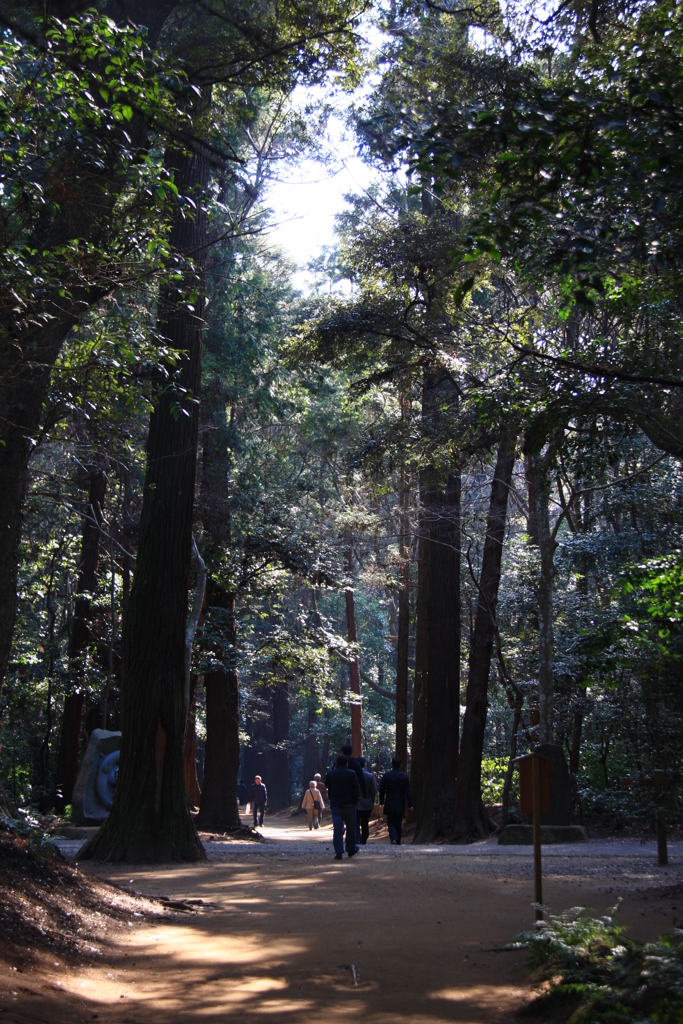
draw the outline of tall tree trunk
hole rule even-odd
[[[8,818],[17,818],[17,809],[5,790],[2,780],[0,778],[0,816]]]
[[[493,619],[496,613],[509,492],[515,460],[515,438],[505,427],[502,432],[492,486],[479,584],[479,590],[473,637],[471,641],[466,706],[461,739],[459,768],[456,789],[452,837],[457,841],[466,842],[485,837],[494,827],[485,811],[481,795],[481,765],[487,714],[488,689],[494,634]]]
[[[570,747],[569,770],[573,779],[578,775],[580,761],[580,754],[582,734],[583,715],[581,710],[575,710],[573,715]]]
[[[107,479],[100,467],[92,467],[90,471],[88,497],[82,528],[81,556],[77,575],[76,594],[68,652],[71,671],[78,675],[82,684],[82,669],[77,660],[87,647],[90,639],[91,596],[96,587],[101,535],[99,528],[103,520],[103,509]],[[61,814],[70,802],[77,777],[83,695],[78,684],[65,699],[56,771],[55,806]]]
[[[323,779],[324,778],[329,767],[330,767],[328,763],[329,757],[330,737],[327,733],[323,739],[320,761],[320,768]]]
[[[56,303],[49,311],[52,318],[46,326],[38,326],[46,311],[39,312],[31,327],[18,333],[16,324],[0,323],[0,538],[0,689],[0,696],[10,654],[16,612],[18,559],[22,522],[22,506],[26,487],[29,458],[40,430],[40,421],[52,367],[69,332],[78,319],[74,312],[62,311]]]
[[[74,659],[87,647],[90,637],[90,621],[91,595],[96,588],[101,536],[100,527],[103,520],[103,509],[107,483],[107,478],[99,467],[94,467],[90,470],[88,501],[83,522],[81,557],[77,577],[76,596],[68,653],[70,661]]]
[[[509,818],[509,805],[514,766],[517,755],[518,735],[522,719],[523,697],[521,691],[515,698],[513,708],[513,721],[510,746],[510,754],[504,782],[502,798],[501,828],[506,828]]]
[[[553,743],[553,692],[554,688],[553,661],[554,634],[553,625],[553,593],[555,540],[551,532],[549,510],[550,484],[548,475],[549,455],[544,456],[532,454],[531,459],[536,498],[538,529],[538,541],[540,553],[540,570],[538,584],[539,654],[538,672],[539,680],[539,737],[541,743]]]
[[[425,777],[417,837],[417,841],[429,841],[438,836],[448,836],[452,822],[455,786],[458,768],[460,657],[460,504],[461,486],[460,475],[449,474],[438,521],[430,532],[429,631],[425,744]]]
[[[201,801],[201,792],[197,776],[196,757],[196,701],[197,679],[196,674],[192,672],[190,682],[190,697],[184,749],[184,774],[186,792],[190,806],[199,808]]]
[[[349,683],[352,694],[351,717],[352,756],[357,757],[362,756],[362,703],[359,660],[357,654],[350,658],[349,671]],[[351,584],[345,591],[345,604],[348,640],[350,644],[356,644],[358,640],[355,610],[354,591]],[[350,544],[347,556],[347,572],[352,585],[353,584],[353,550]]]
[[[287,681],[283,679],[272,688],[272,748],[270,753],[271,775],[269,790],[269,809],[274,811],[286,808],[291,805],[291,793],[288,749],[290,717],[289,712],[289,691]]]
[[[235,668],[236,627],[235,610],[235,593],[223,590],[211,577],[207,587],[207,603],[206,630],[219,639],[219,650],[213,653],[217,664],[205,676],[207,736],[205,745],[204,778],[200,811],[196,821],[197,827],[206,831],[223,832],[240,827],[237,788],[239,769],[239,698],[237,674]]]
[[[525,454],[525,475],[527,486],[527,532],[529,539],[529,543],[534,546],[539,546],[538,500],[538,492],[537,481],[534,473],[533,460],[531,454]]]
[[[460,631],[459,613],[460,583],[460,475],[428,466],[421,477],[421,498],[424,513],[421,522],[429,552],[426,597],[426,669],[423,673],[422,685],[425,691],[424,773],[422,793],[419,805],[417,841],[428,841],[448,834],[452,820],[455,783],[458,763]],[[443,439],[453,435],[453,418],[457,411],[457,396],[451,380],[438,367],[425,370],[423,397],[423,427],[425,435],[435,444],[443,444]]]
[[[219,374],[213,374],[204,396],[202,414],[203,440],[200,513],[206,537],[204,555],[209,572],[206,594],[208,632],[214,639],[214,667],[205,675],[206,707],[206,731],[203,792],[198,827],[219,832],[224,832],[240,827],[237,793],[239,770],[239,684],[236,668],[236,595],[220,586],[216,578],[230,542],[230,512],[228,482],[230,466],[230,440],[226,409],[226,390]],[[221,355],[214,351],[214,338],[210,331],[206,346],[216,360]]]
[[[396,755],[400,758],[404,771],[408,771],[407,718],[409,637],[410,623],[410,533],[409,510],[409,479],[404,460],[402,459],[399,502],[400,501],[399,574],[398,605],[396,690],[395,713],[396,743],[395,742]],[[403,420],[407,419],[409,411],[409,401],[402,399]]]
[[[303,757],[303,775],[302,784],[305,791],[316,773],[320,772],[320,757],[318,739],[315,729],[317,714],[317,706],[312,697],[309,702],[307,721],[307,733],[304,744]]]
[[[248,730],[252,741],[244,748],[243,767],[244,781],[249,785],[256,774],[261,775],[268,792],[269,811],[280,810],[290,805],[291,798],[287,744],[289,737],[289,708],[288,683],[283,679],[267,692],[268,708],[268,717],[248,722]]]
[[[421,506],[419,522],[417,592],[415,622],[415,664],[413,694],[413,719],[410,774],[415,813],[419,821],[421,815],[425,773],[425,743],[427,711],[428,639],[429,635],[428,620],[429,561],[430,551],[425,520],[425,510]],[[421,475],[421,496],[422,492],[422,473]]]
[[[171,250],[179,255],[181,265],[192,255],[194,267],[186,272],[185,290],[198,290],[201,297],[192,310],[183,294],[165,287],[160,298],[159,334],[182,354],[176,388],[168,386],[158,397],[150,422],[137,563],[124,632],[126,681],[119,780],[112,810],[102,829],[79,855],[101,860],[139,862],[197,860],[205,856],[188,809],[183,764],[185,729],[185,632],[187,616],[198,427],[198,398],[200,387],[206,220],[203,205],[210,172],[205,155],[199,150],[190,156],[176,151],[166,154],[181,196],[191,196],[196,205],[194,217],[186,216],[187,206],[178,207],[171,234]]]

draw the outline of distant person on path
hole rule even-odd
[[[401,845],[402,829],[402,822],[407,802],[410,811],[413,810],[409,776],[401,770],[401,758],[393,757],[391,770],[385,773],[381,780],[379,794],[379,802],[384,805],[384,814],[386,814],[391,844]]]
[[[359,783],[361,794],[363,797],[367,797],[367,792],[366,783],[362,768],[358,759],[352,756],[352,747],[349,745],[343,745],[340,752],[348,759],[348,767],[355,772]]]
[[[261,777],[257,774],[247,796],[247,802],[251,804],[251,808],[253,816],[253,827],[257,828],[257,814],[258,816],[258,825],[263,827],[264,814],[267,803],[267,791],[265,786],[262,781]]]
[[[242,782],[237,785],[237,794],[239,803],[241,806],[245,806],[247,802],[247,786]]]
[[[349,858],[359,852],[356,843],[356,807],[361,792],[356,772],[349,768],[347,755],[341,754],[337,758],[336,767],[327,773],[325,784],[327,788],[333,821],[333,841],[335,852],[335,859],[342,860],[344,845],[344,829],[346,829],[346,848]]]
[[[320,827],[320,815],[324,807],[324,802],[314,779],[309,784],[309,788],[304,795],[301,807],[306,810],[309,830]]]
[[[321,794],[324,805],[328,803],[328,792],[326,787],[322,781],[322,777],[320,773],[316,773],[314,776],[317,788]],[[319,821],[322,826],[323,814],[324,806],[319,815]]]
[[[369,834],[369,821],[370,815],[375,804],[376,790],[376,781],[374,775],[366,770],[365,766],[366,762],[364,757],[359,757],[358,761],[363,772],[366,784],[367,793],[366,797],[360,796],[357,805],[357,840],[362,845],[366,845]]]

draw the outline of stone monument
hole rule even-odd
[[[571,781],[563,748],[555,744],[540,744],[533,750],[553,760],[549,767],[550,812],[541,814],[541,840],[542,844],[585,841],[587,837],[585,830],[579,826],[571,824],[572,808]],[[508,825],[501,834],[498,841],[502,845],[531,845],[533,841],[532,816],[527,816],[527,825]]]
[[[80,825],[99,825],[106,819],[112,806],[118,779],[118,769],[121,741],[121,733],[99,729],[95,729],[91,734],[85,756],[73,791],[72,802],[72,821]]]

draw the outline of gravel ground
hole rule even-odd
[[[635,892],[663,885],[683,885],[683,842],[669,843],[669,866],[658,867],[656,843],[633,840],[615,839],[589,841],[585,843],[546,845],[542,850],[544,877],[603,881],[608,892],[617,885],[626,885]],[[472,874],[524,879],[533,877],[533,856],[531,846],[498,846],[494,840],[466,846],[446,845],[406,845],[395,847],[377,843],[368,845],[359,853],[363,860],[384,861],[406,858],[448,858],[451,871],[458,874]],[[312,838],[268,838],[260,843],[226,840],[204,841],[209,863],[302,860],[312,864],[325,863],[332,855],[331,835]],[[56,838],[52,841],[69,861],[76,858],[83,842]]]

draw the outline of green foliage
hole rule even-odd
[[[663,653],[668,653],[671,649],[670,645],[671,635],[674,631],[678,632],[683,622],[683,608],[681,602],[681,594],[683,586],[683,559],[679,550],[629,568],[622,578],[620,589],[621,593],[628,596],[628,602],[633,609],[624,616],[628,629],[639,635],[649,626],[653,627],[662,644]],[[675,648],[671,653],[676,656]]]
[[[647,944],[635,942],[625,935],[625,930],[614,923],[615,907],[605,918],[586,917],[583,908],[574,908],[560,915],[550,915],[532,931],[521,933],[514,942],[514,948],[527,948],[529,966],[552,984],[550,995],[541,998],[540,1003],[556,1005],[563,1001],[577,1007],[570,1018],[573,1024],[677,1024],[683,1020],[683,943],[680,931]]]
[[[503,788],[508,766],[508,758],[502,757],[483,757],[482,762],[481,790],[482,798],[485,804],[495,804],[502,802]],[[516,799],[514,790],[511,798]],[[517,784],[517,776],[515,776],[515,784]]]
[[[163,125],[183,126],[177,100],[179,78],[169,82],[168,69],[146,48],[143,36],[130,27],[120,27],[107,18],[93,13],[66,23],[48,22],[44,46],[39,51],[5,33],[0,43],[0,130],[3,141],[0,179],[3,231],[0,241],[0,267],[5,284],[3,310],[22,325],[26,317],[35,317],[36,303],[44,308],[38,322],[44,324],[53,316],[49,304],[72,298],[86,287],[106,288],[161,269],[167,259],[166,214],[178,191],[164,170],[161,152],[146,143],[144,156],[138,152],[132,136],[139,136],[142,120],[162,143]],[[100,219],[108,208],[114,213],[104,231],[92,232],[88,218],[97,203]],[[54,228],[58,217],[69,219],[69,230]]]

